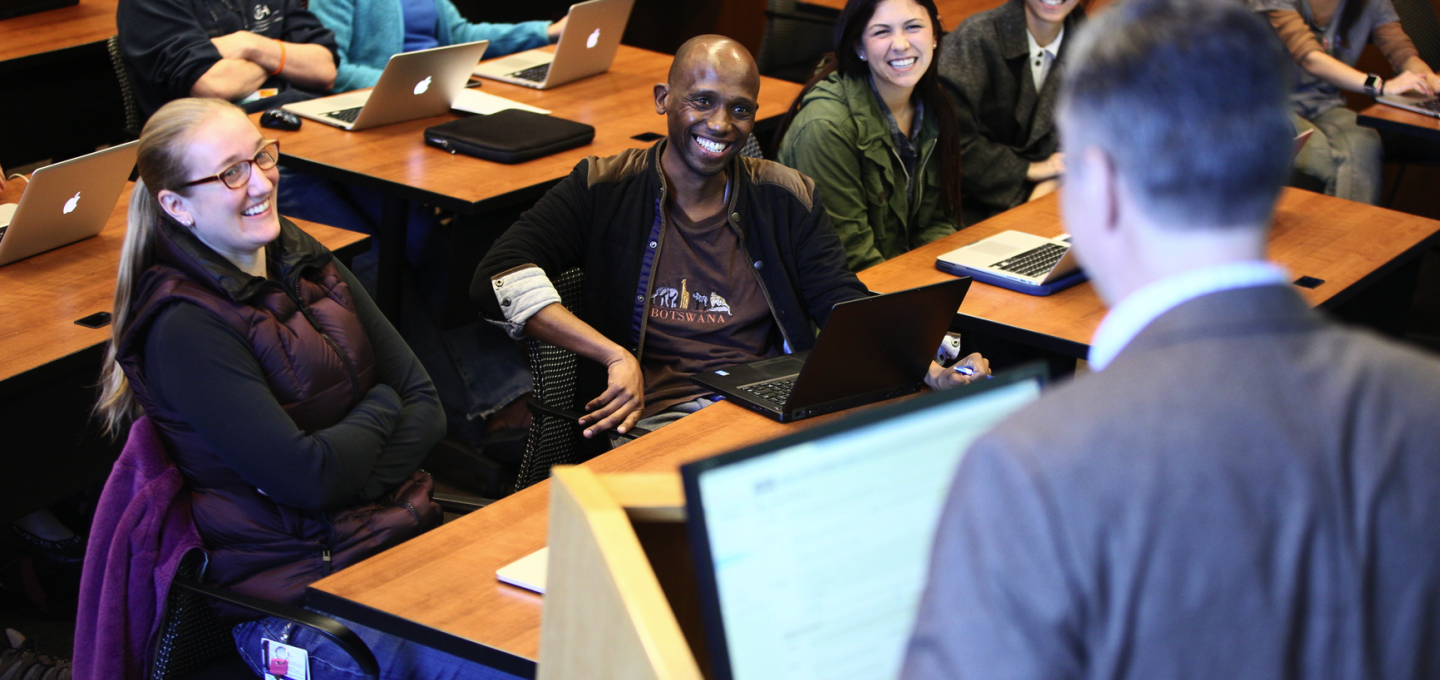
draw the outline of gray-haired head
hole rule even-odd
[[[1090,20],[1076,40],[1062,91],[1059,121],[1067,156],[1095,146],[1105,153],[1139,205],[1156,221],[1181,227],[1268,225],[1278,193],[1288,176],[1294,131],[1289,112],[1290,72],[1288,59],[1270,25],[1238,0],[1121,0]],[[1067,162],[1068,172],[1081,171]]]

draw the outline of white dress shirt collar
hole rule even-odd
[[[1190,300],[1209,294],[1228,290],[1274,284],[1286,284],[1289,279],[1287,272],[1274,264],[1260,261],[1246,261],[1209,267],[1171,276],[1150,284],[1127,297],[1109,311],[1097,330],[1092,340],[1088,358],[1091,370],[1103,370],[1147,326],[1165,313]]]
[[[1027,57],[1037,93],[1041,89],[1058,55],[1061,43],[1064,37],[1064,27],[1062,26],[1060,31],[1052,42],[1045,47],[1041,47],[1027,28],[1026,33],[1029,49]]]

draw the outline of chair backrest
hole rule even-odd
[[[1429,0],[1393,0],[1394,7],[1400,19],[1403,29],[1415,45],[1422,59],[1433,69],[1440,69],[1440,20],[1437,20],[1435,9]]]
[[[224,654],[236,655],[235,642],[231,634],[232,625],[221,622],[203,595],[187,590],[173,587],[167,595],[166,607],[158,626],[152,648],[152,660],[149,680],[175,680],[189,676]],[[207,557],[197,550],[185,557],[177,570],[176,577],[199,581]]]
[[[799,4],[794,0],[768,0],[766,30],[757,59],[758,68],[762,75],[803,83],[809,79],[821,57],[832,49],[834,28],[839,12],[825,8]]]
[[[107,48],[112,68],[115,73],[121,94],[124,108],[126,132],[134,136],[138,137],[145,121],[141,116],[131,79],[120,52],[118,35],[113,35],[107,41]]]
[[[581,462],[584,450],[579,426],[571,420],[534,412],[523,458],[515,482],[516,491],[548,478],[552,466],[559,464],[575,464]],[[532,339],[526,339],[525,344],[533,379],[532,400],[561,409],[574,410],[576,405],[579,357],[570,351]],[[562,304],[573,314],[580,316],[584,277],[583,270],[575,268],[562,273],[552,281],[560,296]]]

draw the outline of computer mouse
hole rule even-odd
[[[262,127],[292,131],[299,130],[301,126],[301,119],[295,114],[278,108],[265,111],[260,118],[260,123]]]

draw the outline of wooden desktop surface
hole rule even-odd
[[[432,200],[436,204],[470,214],[486,209],[481,203],[497,198],[499,205],[519,200],[539,186],[566,177],[577,163],[588,155],[609,156],[629,148],[647,147],[654,143],[635,140],[633,136],[651,132],[666,135],[666,118],[654,111],[653,86],[666,80],[672,56],[623,45],[608,72],[545,91],[485,80],[480,91],[553,111],[553,115],[592,125],[597,132],[591,144],[519,164],[507,165],[444,151],[424,144],[423,129],[458,118],[450,114],[351,133],[319,122],[306,121],[298,132],[264,131],[280,141],[282,155],[302,158],[337,170],[362,183],[368,177],[388,184],[394,191],[407,186],[445,200]],[[800,85],[770,78],[762,78],[758,117],[781,116],[800,90]]]
[[[523,659],[538,659],[541,596],[496,582],[495,570],[545,545],[548,484],[539,484],[312,585],[311,605],[340,616],[369,615],[361,623],[381,627],[401,619]],[[1326,281],[1314,290],[1298,289],[1314,305],[1332,301],[1394,263],[1413,256],[1440,237],[1440,222],[1288,188],[1281,197],[1269,253],[1295,276],[1310,275]],[[846,413],[785,426],[724,401],[586,463],[602,472],[671,471],[685,463],[777,437]],[[982,316],[1038,334],[1053,334],[1084,347],[1105,311],[1091,284],[1085,283],[1050,297],[1034,297],[975,283],[961,308],[964,315]],[[891,291],[943,280],[949,276],[933,268],[936,255],[1006,229],[1052,236],[1061,232],[1057,198],[1051,196],[1028,204],[862,273],[860,278],[874,290]]]
[[[952,31],[956,29],[961,21],[973,14],[1003,5],[1004,0],[936,0],[936,5],[940,15],[946,31]],[[844,9],[847,0],[799,0],[803,3],[840,11]]]
[[[111,310],[121,247],[125,233],[130,190],[128,185],[101,235],[0,267],[0,383],[110,340],[111,326],[93,329],[78,326],[73,321],[98,312]],[[367,235],[298,220],[299,225],[330,249],[335,250],[367,239]],[[7,186],[0,202],[18,200],[17,192]]]
[[[1436,140],[1440,140],[1440,118],[1426,115],[1375,102],[1358,114],[1358,123],[1363,126]]]
[[[1296,288],[1313,306],[1341,303],[1370,280],[1440,239],[1440,222],[1293,188],[1283,190],[1269,240],[1268,257],[1286,268],[1294,280],[1307,275],[1325,281],[1314,289]],[[962,327],[967,317],[1009,326],[1036,335],[1062,339],[1083,351],[1107,311],[1090,283],[1084,283],[1048,297],[1029,296],[976,281],[960,308]],[[934,267],[937,256],[1007,229],[1054,237],[1062,232],[1057,194],[1024,205],[860,273],[861,280],[874,291],[890,292],[938,282],[952,277]]]
[[[13,59],[105,40],[117,33],[116,15],[118,0],[80,0],[79,5],[50,10],[0,21],[0,61]]]
[[[496,581],[495,570],[545,546],[549,484],[547,480],[311,585],[310,606],[330,611],[315,595],[337,597],[533,662],[538,656],[542,597]],[[775,438],[845,416],[840,413],[784,425],[727,402],[721,402],[585,463],[594,470],[605,473],[674,471],[686,463]],[[353,618],[348,612],[334,611],[337,616]],[[358,621],[374,627],[374,620]]]

